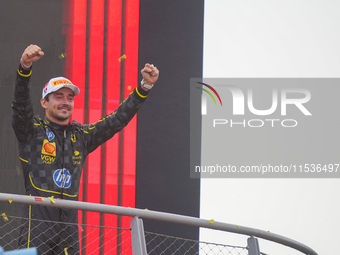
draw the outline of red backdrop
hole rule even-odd
[[[139,22],[139,0],[64,0],[64,32],[66,36],[65,75],[78,85],[81,92],[75,99],[75,106],[72,118],[82,123],[92,123],[97,121],[103,116],[111,113],[118,107],[120,103],[138,84],[138,44]],[[136,116],[123,131],[105,144],[89,155],[84,169],[79,200],[82,201],[134,207],[135,203],[136,137]],[[101,230],[88,233],[81,231],[80,235],[86,236],[85,241],[87,243],[85,253],[90,254],[106,253],[110,250],[117,252],[115,247],[118,241],[126,239],[125,234],[121,236],[116,232],[105,233],[100,239]],[[88,212],[79,214],[79,222],[86,224],[130,228],[130,217],[118,217],[114,215],[101,215],[97,213]],[[127,58],[119,61],[120,57],[125,54]],[[104,243],[106,244],[101,250],[97,249]],[[124,250],[128,247],[123,246],[118,249]]]

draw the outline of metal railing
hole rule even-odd
[[[7,251],[23,248],[18,246],[18,238],[20,237],[22,225],[25,222],[31,221],[32,232],[37,233],[35,229],[39,230],[37,235],[31,235],[31,241],[40,245],[35,247],[44,251],[52,250],[56,253],[64,254],[62,251],[58,252],[54,247],[44,243],[47,240],[45,236],[51,236],[51,228],[60,230],[61,231],[53,231],[53,235],[62,238],[71,243],[79,241],[80,246],[80,252],[83,254],[91,254],[94,252],[102,254],[131,254],[131,229],[83,224],[77,224],[53,221],[30,219],[10,215],[2,215],[2,219],[0,219],[0,245]],[[70,226],[74,227],[75,229],[79,230],[79,235],[73,233]],[[67,237],[61,230],[68,228],[69,235]],[[105,244],[101,244],[100,239],[105,239]]]
[[[52,202],[50,198],[36,199],[36,197],[13,194],[0,193],[0,202],[36,205],[88,211],[129,216],[134,217],[131,221],[131,246],[134,255],[159,254],[207,254],[204,247],[218,247],[213,254],[230,254],[261,255],[257,238],[261,238],[267,240],[292,248],[306,255],[318,255],[315,251],[309,247],[292,239],[273,233],[253,228],[248,227],[192,217],[148,210],[128,208],[124,207],[66,200],[55,200]],[[183,239],[164,235],[146,232],[144,230],[142,219],[146,219],[186,225],[201,228],[206,228],[224,231],[249,236],[247,244],[247,247],[240,247],[227,245],[206,243],[200,241]],[[172,244],[177,242],[181,243],[174,245],[178,248],[171,248]],[[167,253],[161,253],[167,249],[171,251]],[[208,248],[213,251],[215,248]]]

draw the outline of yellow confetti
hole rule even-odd
[[[52,203],[55,203],[54,199],[53,201],[54,196],[52,196],[50,197],[49,198]]]
[[[2,213],[3,218],[6,222],[9,221],[9,220],[5,213]]]
[[[59,55],[59,59],[61,59],[65,58],[66,54],[64,53],[63,53]]]
[[[119,58],[118,59],[119,63],[120,62],[125,59],[126,59],[126,55],[125,54],[123,55]]]
[[[144,210],[148,210],[146,207]]]
[[[19,177],[21,174],[21,169],[17,164],[16,168],[16,172]]]
[[[14,201],[10,198],[8,199],[9,203],[12,203]]]
[[[209,224],[213,224],[214,223],[214,219],[210,219],[212,220],[209,220]]]
[[[236,225],[237,228],[240,228],[238,227],[240,226]]]

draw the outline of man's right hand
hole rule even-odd
[[[21,60],[22,62],[25,66],[29,66],[34,62],[38,60],[44,56],[44,53],[40,47],[36,45],[31,44],[31,45],[26,48],[23,53],[22,56]]]

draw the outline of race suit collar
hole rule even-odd
[[[50,120],[45,116],[44,122],[49,126],[50,126],[56,129],[60,129],[63,130],[67,129],[73,125],[70,122],[66,125],[64,125],[58,124]]]

